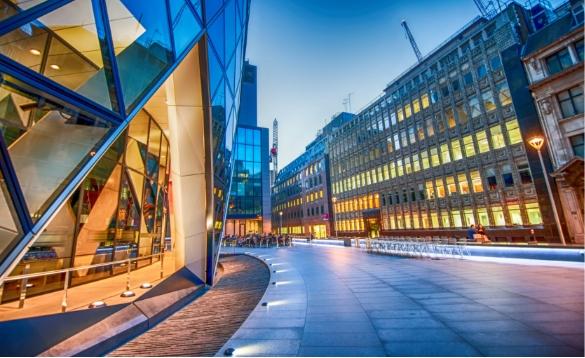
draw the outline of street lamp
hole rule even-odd
[[[280,224],[279,235],[282,235],[282,219],[283,213],[281,210],[279,213],[280,220]]]
[[[337,211],[335,207],[335,203],[336,203],[337,199],[336,197],[332,197],[332,201],[334,205],[333,204],[334,216],[334,229],[335,237],[337,240]]]
[[[562,228],[560,222],[556,206],[551,188],[549,181],[548,176],[542,156],[541,152],[545,139],[541,136],[536,136],[529,139],[528,142],[533,148],[537,150],[538,155],[543,172],[548,193],[557,227],[562,245],[566,245],[566,244]]]

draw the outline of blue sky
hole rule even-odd
[[[343,99],[352,92],[352,112],[356,112],[381,94],[387,83],[415,62],[415,56],[400,26],[401,19],[406,19],[423,55],[427,53],[480,13],[471,0],[252,0],[248,37],[247,58],[258,67],[258,119],[259,125],[271,128],[273,118],[279,118],[279,164],[281,168],[295,158],[315,136],[317,132],[334,113],[344,110]]]

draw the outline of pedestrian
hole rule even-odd
[[[467,233],[467,240],[470,241],[474,241],[475,239],[474,234],[475,236],[476,232],[475,225],[473,224],[468,228]]]
[[[491,243],[491,239],[490,241],[486,233],[484,226],[480,224],[478,227],[477,233],[479,237],[479,241],[483,244],[484,243]]]

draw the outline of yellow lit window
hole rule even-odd
[[[375,169],[373,169],[370,171],[370,175],[372,179],[372,183],[374,184],[378,182],[376,173]]]
[[[491,226],[489,216],[486,208],[478,208],[477,211],[479,222],[482,225],[487,226]]]
[[[508,205],[508,211],[512,225],[523,225],[522,215],[521,214],[519,205]]]
[[[405,169],[406,174],[411,174],[412,170],[410,159],[410,157],[407,157],[404,159]]]
[[[490,149],[485,130],[484,131],[480,131],[475,134],[476,137],[476,141],[478,145],[479,151],[479,153],[484,153],[489,151]]]
[[[422,108],[424,109],[429,107],[429,97],[427,93],[423,94],[421,98]]]
[[[410,229],[411,227],[411,218],[409,214],[405,214],[404,218],[405,220],[405,227],[406,229]]]
[[[495,227],[496,226],[505,226],[506,223],[505,220],[504,214],[501,206],[493,206],[491,209],[494,220]]]
[[[444,198],[445,196],[445,189],[443,183],[443,179],[441,178],[435,180],[436,189],[438,198]]]
[[[440,161],[438,153],[438,149],[435,147],[430,149],[431,161],[433,167],[436,167],[440,165]]]
[[[387,165],[384,165],[383,168],[383,177],[385,181],[389,180],[390,178],[389,173],[389,169]]]
[[[368,170],[366,173],[365,171],[365,175],[366,183],[367,185],[371,185],[372,181],[371,183],[371,178],[370,173]]]
[[[515,119],[505,123],[506,129],[508,136],[509,141],[511,145],[516,144],[522,142],[522,137],[519,128],[518,121]]]
[[[381,182],[384,180],[383,174],[382,171],[382,167],[378,167],[377,170],[378,181]]]
[[[468,135],[468,136],[463,137],[463,142],[464,146],[465,156],[469,158],[470,157],[475,156],[476,153],[473,139],[472,135]]]
[[[399,177],[403,175],[404,173],[404,172],[402,164],[402,160],[397,160],[397,174]]]
[[[452,108],[447,108],[445,112],[446,120],[447,120],[447,124],[449,128],[454,128],[456,125],[455,116],[454,112]]]
[[[417,229],[421,227],[420,226],[419,217],[417,213],[415,213],[412,215],[413,227],[413,228]]]
[[[490,130],[490,134],[492,143],[492,147],[495,149],[499,149],[505,147],[505,142],[501,127],[500,125],[496,125],[489,128]]]
[[[418,154],[414,154],[412,157],[412,161],[413,171],[416,172],[420,171],[421,167],[420,166],[419,156]]]
[[[430,166],[429,162],[428,153],[426,150],[424,150],[420,153],[421,159],[421,161],[423,169],[427,170]]]
[[[542,224],[542,218],[538,203],[534,202],[536,203],[529,203],[525,205],[528,218],[530,224],[533,225],[538,225]]]
[[[448,163],[451,161],[450,153],[449,151],[449,147],[447,143],[443,144],[442,144],[440,148],[441,150],[441,156],[442,162],[443,164]]]
[[[404,120],[404,114],[402,108],[398,108],[397,111],[397,115],[399,123],[400,122]]]
[[[455,178],[452,176],[450,176],[446,178],[447,191],[449,195],[455,194],[457,193],[457,189],[455,181]]]
[[[413,104],[413,111],[415,114],[419,112],[420,110],[420,103],[419,99],[414,99]]]
[[[469,194],[469,185],[467,177],[465,173],[463,173],[458,175],[458,179],[459,189],[460,194]]]
[[[451,218],[453,223],[453,227],[463,227],[463,225],[461,213],[459,210],[452,210],[451,213]]]
[[[464,212],[465,225],[468,226],[475,225],[475,220],[474,216],[473,211],[472,209],[465,209]]]
[[[396,229],[396,225],[395,220],[393,215],[389,215],[389,221],[391,229]]]
[[[426,213],[422,213],[421,215],[422,223],[422,227],[426,229],[429,228],[430,228],[430,224],[428,215]]]
[[[479,171],[475,170],[475,171],[470,172],[470,175],[473,189],[474,193],[479,193],[483,192],[483,186],[481,178]]]
[[[412,111],[410,103],[409,103],[405,105],[404,108],[405,117],[408,118],[412,115]]]
[[[435,197],[435,193],[433,183],[432,181],[428,181],[425,183],[426,187],[427,198],[430,199],[434,199]]]
[[[456,139],[451,141],[451,145],[452,157],[453,161],[456,161],[462,159],[463,157],[461,146],[461,141],[460,143],[459,139]]]
[[[450,221],[449,218],[449,214],[446,212],[442,212],[440,216],[441,220],[441,224],[443,228],[447,228],[451,227]]]

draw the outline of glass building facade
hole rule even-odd
[[[151,256],[166,248],[172,250],[178,267],[188,267],[203,280],[212,283],[225,216],[234,158],[232,154],[238,111],[249,7],[249,0],[151,0],[147,2],[124,0],[48,0],[44,1],[0,1],[0,163],[2,190],[0,197],[0,277],[27,272],[39,272],[143,256],[149,258],[137,261],[135,269],[158,260]],[[81,270],[72,275],[70,284],[74,285],[117,274],[119,267]],[[29,294],[62,288],[64,276],[56,275],[34,285]],[[3,301],[15,298],[15,288],[8,285],[3,290]],[[203,173],[196,184],[185,179],[193,172]],[[185,229],[191,225],[204,234],[195,237]],[[189,245],[198,246],[195,255]]]
[[[337,217],[336,229],[345,236],[440,236],[465,237],[465,228],[473,224],[481,224],[488,228],[488,235],[495,240],[524,242],[533,238],[553,242],[558,238],[538,159],[523,141],[527,137],[542,133],[519,57],[519,48],[532,30],[528,10],[516,4],[511,4],[493,19],[477,18],[388,85],[383,95],[358,114],[357,118],[334,133],[330,148],[332,191],[337,200],[334,206]]]

